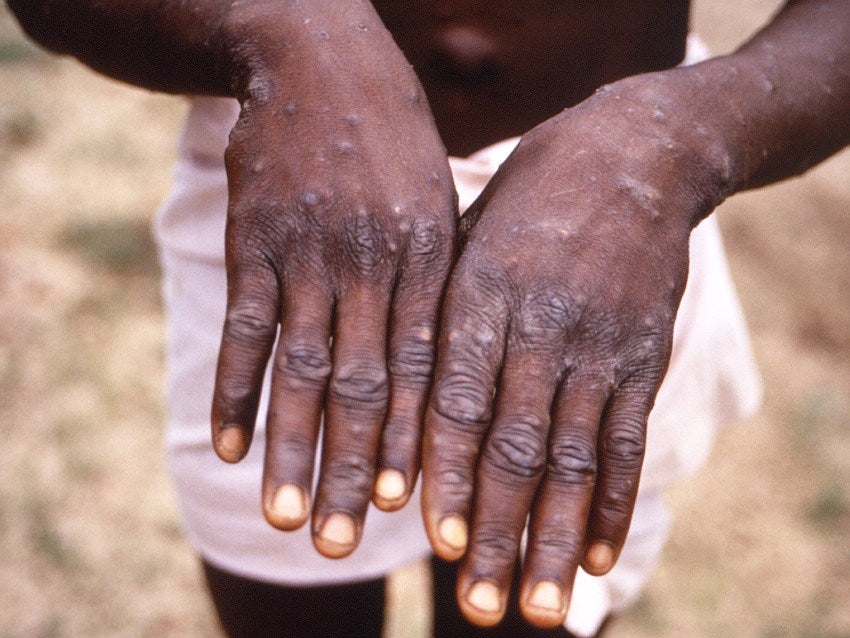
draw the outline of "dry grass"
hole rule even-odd
[[[123,636],[208,636],[216,634],[192,553],[182,538],[165,477],[161,453],[162,384],[161,319],[155,258],[146,230],[151,214],[167,190],[173,141],[184,110],[182,101],[120,86],[93,75],[72,61],[52,59],[24,42],[3,7],[0,13],[0,197],[0,431],[6,448],[0,466],[0,637]],[[766,382],[767,403],[757,419],[722,433],[709,468],[672,493],[677,522],[661,566],[641,602],[612,628],[612,637],[638,636],[850,636],[850,249],[850,154],[844,153],[803,178],[729,201],[719,213]],[[727,50],[777,4],[767,0],[735,7],[733,25],[719,0],[698,2],[697,26],[718,50]],[[393,619],[393,636],[417,636],[424,619],[418,600],[420,572],[414,570],[395,584],[400,597]]]

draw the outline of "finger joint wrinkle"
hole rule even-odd
[[[645,427],[626,427],[620,426],[603,436],[603,451],[608,463],[619,469],[632,469],[640,467],[645,451]]]
[[[545,433],[548,426],[541,420],[531,417],[525,417],[526,424],[517,423],[494,430],[492,437],[485,449],[485,456],[494,466],[512,476],[523,478],[533,478],[539,476],[543,470],[546,456],[545,447]]]
[[[227,313],[224,330],[228,340],[238,343],[257,346],[265,346],[274,335],[277,328],[277,322],[273,318],[273,314],[262,304],[255,302],[242,302],[233,306]]]
[[[398,339],[393,345],[393,350],[389,365],[391,375],[395,379],[405,379],[415,381],[425,381],[430,377],[434,360],[434,345],[432,339],[417,335],[411,335]],[[425,335],[431,333],[422,331]]]
[[[328,464],[326,473],[323,477],[323,481],[338,485],[345,485],[345,494],[365,494],[371,490],[375,472],[373,464],[361,456],[351,455],[343,459],[335,459]]]
[[[491,563],[508,563],[512,565],[518,551],[518,540],[516,531],[506,524],[493,521],[488,521],[481,524],[472,539],[472,550],[474,558]]]
[[[359,215],[347,223],[345,229],[345,242],[346,250],[358,271],[363,275],[372,275],[376,272],[383,259],[384,242],[376,222],[364,213]]]
[[[573,439],[554,440],[549,455],[548,463],[549,477],[558,482],[573,485],[585,485],[593,482],[597,471],[597,462],[595,453],[591,444]]]
[[[300,382],[312,385],[325,385],[331,373],[332,367],[329,353],[326,349],[304,344],[285,346],[284,357],[275,364],[275,371]]]
[[[434,410],[441,416],[462,429],[470,429],[479,430],[480,426],[487,423],[490,417],[489,400],[480,387],[471,383],[456,379],[454,380],[444,381],[438,389],[433,406]]]
[[[386,372],[383,368],[367,365],[349,365],[340,366],[334,370],[330,388],[331,398],[350,407],[365,404],[372,406],[386,406],[389,392]]]

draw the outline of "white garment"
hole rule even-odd
[[[167,316],[168,403],[166,446],[169,466],[189,540],[207,560],[234,573],[259,580],[297,585],[319,585],[379,577],[431,552],[421,522],[418,492],[403,510],[388,515],[370,506],[361,543],[351,556],[341,560],[326,559],[313,548],[308,525],[296,532],[278,532],[263,519],[260,502],[268,377],[252,447],[246,459],[234,466],[217,459],[210,443],[209,409],[226,297],[224,246],[227,187],[222,157],[230,131],[238,114],[238,104],[229,99],[194,98],[181,141],[173,191],[156,218],[155,231],[160,249]],[[760,384],[751,356],[744,322],[728,273],[716,222],[709,218],[692,233],[690,275],[676,323],[671,364],[649,420],[647,448],[640,492],[629,536],[616,568],[601,579],[579,573],[566,626],[580,636],[594,633],[605,616],[630,604],[637,596],[666,539],[669,518],[661,498],[661,489],[700,466],[708,455],[716,428],[755,411],[760,399]],[[517,142],[509,139],[464,159],[450,158],[462,210],[471,203]]]

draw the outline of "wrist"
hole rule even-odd
[[[304,81],[320,83],[326,74],[353,62],[376,73],[383,64],[391,63],[394,57],[404,59],[370,3],[362,0],[347,0],[343,11],[337,3],[328,3],[321,0],[306,0],[298,3],[256,2],[245,5],[238,3],[230,9],[222,22],[221,37],[227,60],[227,71],[234,96],[241,101],[261,98],[280,91],[281,86],[302,86]]]
[[[769,97],[772,87],[750,64],[734,55],[715,58],[692,66],[679,68],[666,72],[671,89],[679,96],[679,111],[685,119],[681,131],[690,137],[709,173],[709,184],[718,197],[717,205],[724,199],[748,187],[754,171],[754,154],[766,154],[767,150],[761,146],[767,142],[760,137],[755,125],[763,97]]]
[[[679,68],[629,77],[602,88],[579,108],[601,105],[606,133],[621,157],[615,170],[646,187],[646,192],[635,194],[651,200],[647,205],[653,209],[663,198],[668,215],[676,211],[669,223],[691,230],[729,196],[738,190],[745,168],[744,158],[738,153],[735,128],[737,117],[733,105],[727,105],[718,94],[718,86],[727,82],[720,67],[708,69],[703,66]]]

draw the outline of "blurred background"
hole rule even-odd
[[[148,93],[100,78],[74,61],[49,56],[25,41],[4,4],[0,8],[0,440],[7,447],[0,454],[0,637],[129,636],[215,636],[217,631],[192,552],[182,537],[164,471],[161,444],[163,370],[161,313],[155,254],[148,231],[151,216],[168,189],[174,141],[186,108],[181,99]],[[850,152],[846,151],[801,178],[729,200],[718,213],[766,385],[766,405],[755,418],[722,432],[708,467],[670,494],[676,522],[661,564],[640,602],[613,625],[609,636],[850,637]],[[779,2],[695,0],[694,27],[717,53],[727,52],[766,20]],[[420,637],[427,625],[421,569],[415,565],[393,581],[390,637]]]

